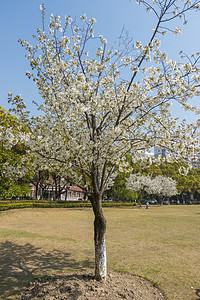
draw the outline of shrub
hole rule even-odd
[[[31,208],[78,208],[91,207],[91,206],[90,202],[62,202],[64,203],[58,202],[24,202],[6,203],[0,202],[0,211],[2,211],[12,209]],[[101,205],[104,207],[118,207],[129,206],[129,207],[138,205],[136,204],[138,203],[120,202],[105,202]]]

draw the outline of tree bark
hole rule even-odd
[[[95,279],[99,281],[106,280],[107,272],[107,268],[106,247],[105,237],[106,229],[106,220],[103,214],[101,196],[100,198],[99,196],[94,198],[92,197],[91,201],[95,217],[94,224],[94,236],[95,256]]]
[[[35,185],[35,195],[34,196],[35,200],[38,200],[38,185],[39,187],[38,181]]]
[[[97,216],[99,217],[95,217],[94,224],[94,232],[95,252],[95,279],[99,281],[102,280],[106,280],[107,270],[106,250],[105,236],[106,228],[106,221],[104,217],[105,216]]]

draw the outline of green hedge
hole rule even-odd
[[[0,206],[0,211],[2,211],[12,209],[31,208],[77,208],[91,207],[91,206],[90,202],[76,202],[78,203],[72,202],[74,203],[66,202],[61,203],[55,202],[26,202],[6,203],[2,203],[1,201]],[[102,205],[104,207],[113,207],[136,206],[137,204],[138,203],[118,202],[103,202]]]

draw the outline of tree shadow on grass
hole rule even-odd
[[[63,251],[56,250],[49,252],[44,252],[40,247],[36,247],[28,243],[24,245],[20,245],[7,241],[0,245],[0,299],[11,299],[13,295],[18,295],[23,288],[31,281],[35,279],[37,275],[52,274],[57,274],[63,271],[72,270],[77,271],[85,268],[89,269],[94,268],[94,263],[89,260],[85,260],[78,262],[71,258],[71,253],[61,252]]]
[[[197,296],[199,297],[194,300],[200,300],[200,289],[196,289],[195,292],[196,296]]]

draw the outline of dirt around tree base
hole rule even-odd
[[[56,299],[79,300],[92,300],[97,299],[112,300],[116,299],[147,300],[162,300],[166,299],[163,293],[150,282],[142,278],[125,273],[109,272],[106,282],[97,282],[91,274],[80,272],[75,274],[70,274],[59,276],[46,276],[36,281],[30,283],[29,287],[24,290],[20,295],[19,300],[37,299],[52,300]]]

